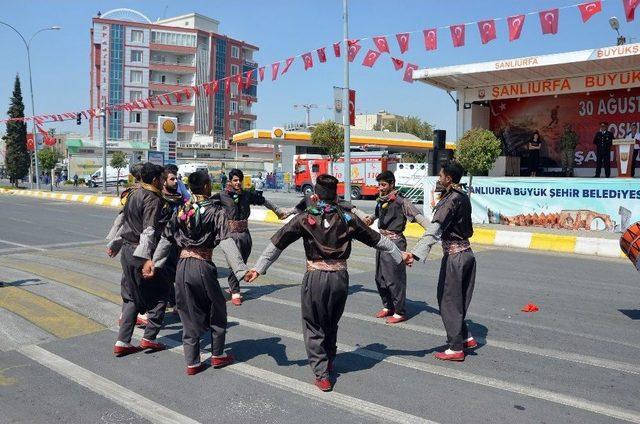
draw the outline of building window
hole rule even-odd
[[[237,121],[235,120],[230,120],[230,130],[232,134],[235,134],[237,131]]]
[[[129,131],[129,137],[131,141],[141,141],[142,139],[142,131]]]
[[[237,113],[238,109],[238,103],[235,101],[231,101],[230,104],[230,113],[234,114]]]
[[[133,123],[141,123],[142,119],[142,113],[138,111],[132,111],[134,112],[130,112],[130,122]]]
[[[130,91],[130,101],[134,101],[142,99],[142,91]]]
[[[138,70],[131,70],[130,73],[130,81],[131,83],[142,84],[143,80],[143,72]]]
[[[232,58],[237,59],[241,58],[240,57],[240,50],[238,46],[232,46],[231,49],[231,54]]]
[[[235,97],[236,96],[238,95],[238,84],[234,82],[232,82],[230,88],[231,95]]]
[[[130,59],[132,63],[142,63],[143,59],[143,52],[140,50],[131,50],[131,55]]]
[[[153,43],[169,45],[173,45],[189,47],[196,47],[196,36],[192,34],[184,34],[168,32],[160,31],[151,31],[151,42]]]
[[[237,75],[239,72],[239,67],[236,65],[231,65],[230,70],[230,75]]]
[[[130,41],[134,43],[143,43],[144,41],[144,32],[140,30],[132,30],[131,33],[131,39]]]

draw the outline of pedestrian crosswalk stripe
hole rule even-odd
[[[121,295],[108,289],[112,288],[120,288],[117,286],[91,277],[87,275],[43,264],[12,259],[3,256],[0,260],[0,265],[30,273],[51,280],[76,288],[111,302],[119,304],[122,302]]]
[[[167,423],[180,424],[198,424],[199,422],[170,409],[116,383],[75,364],[38,346],[29,345],[20,348],[19,352],[42,365],[52,370],[66,378],[122,406],[153,423],[163,424]]]
[[[106,327],[69,309],[47,299],[16,287],[8,286],[0,288],[0,307],[16,314],[31,322],[40,328],[60,338],[66,338],[93,333],[101,330]]]

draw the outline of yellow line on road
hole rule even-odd
[[[0,307],[20,316],[46,331],[60,338],[66,338],[93,333],[104,329],[104,326],[69,309],[47,299],[20,288],[8,286],[0,288]]]
[[[121,295],[108,289],[116,286],[83,274],[52,266],[4,257],[0,261],[0,266],[4,266],[26,272],[32,274],[70,286],[88,293],[116,304],[122,304]]]

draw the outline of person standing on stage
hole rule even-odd
[[[212,198],[220,201],[227,214],[230,231],[230,236],[235,242],[242,255],[245,262],[247,261],[251,253],[252,245],[252,239],[248,227],[248,221],[251,210],[251,205],[262,205],[271,210],[281,219],[285,216],[285,211],[278,208],[262,196],[262,192],[245,190],[241,189],[244,176],[243,172],[238,169],[232,169],[229,173],[229,181],[226,187],[222,187],[221,191],[213,195]],[[239,307],[242,303],[242,298],[240,292],[240,282],[232,272],[228,277],[229,291],[231,295],[231,303]]]
[[[439,175],[439,181],[446,190],[435,208],[431,223],[422,237],[411,252],[415,260],[426,261],[432,246],[440,240],[442,241],[443,253],[437,290],[437,298],[441,316],[447,335],[448,348],[443,352],[436,353],[435,357],[440,360],[461,361],[465,359],[464,349],[476,348],[477,343],[470,333],[465,320],[474,289],[476,270],[476,260],[468,239],[474,234],[471,218],[471,204],[468,196],[458,185],[464,172],[462,166],[454,160],[443,165]]]
[[[542,144],[542,140],[540,139],[540,135],[538,131],[535,131],[531,139],[528,144],[529,160],[529,166],[530,176],[536,177],[540,166],[540,152]]]
[[[635,123],[631,123],[630,130],[627,134],[625,138],[629,140],[634,140],[635,144],[632,150],[631,155],[632,153],[631,162],[631,177],[635,177],[635,169],[637,165],[637,158],[640,153],[640,134],[638,131],[638,125]]]
[[[596,145],[596,154],[597,160],[595,177],[598,178],[601,176],[601,170],[604,165],[606,179],[610,177],[611,165],[611,151],[613,139],[613,135],[607,128],[609,123],[605,122],[600,122],[600,130],[595,134],[593,143]]]
[[[393,263],[398,264],[404,260],[412,262],[410,254],[401,252],[392,241],[371,229],[361,220],[351,213],[345,211],[336,204],[338,179],[329,175],[319,175],[314,190],[319,199],[315,206],[297,215],[277,232],[252,269],[244,279],[250,282],[264,274],[286,248],[297,240],[302,238],[307,261],[307,269],[302,282],[302,304],[301,308],[304,340],[310,364],[316,377],[315,385],[323,391],[332,391],[332,383],[329,378],[332,372],[337,350],[337,337],[338,323],[343,313],[348,293],[349,276],[347,270],[347,261],[351,252],[351,244],[353,239],[390,254]]]
[[[129,196],[123,210],[123,222],[120,236],[123,241],[121,252],[121,262],[123,273],[121,283],[121,293],[123,302],[120,328],[113,352],[117,357],[137,352],[142,349],[161,350],[165,349],[164,345],[155,341],[163,322],[168,292],[168,288],[161,276],[143,278],[141,271],[144,265],[150,263],[162,230],[163,221],[169,210],[162,196],[163,178],[163,167],[146,162],[141,170],[142,182]],[[147,312],[147,322],[144,334],[139,346],[130,345],[138,313]]]
[[[229,227],[225,211],[219,203],[211,199],[211,181],[207,171],[198,171],[189,175],[188,181],[193,197],[189,203],[183,204],[171,218],[164,231],[151,263],[143,271],[143,275],[150,276],[156,274],[156,268],[163,269],[172,250],[180,249],[176,278],[176,298],[178,311],[183,327],[183,341],[187,375],[197,374],[205,368],[200,359],[200,336],[205,330],[210,330],[212,343],[212,356],[211,363],[214,368],[220,368],[233,363],[233,355],[224,354],[225,337],[227,322],[226,300],[218,282],[216,265],[212,261],[212,250],[219,244],[236,279],[242,279],[248,270],[233,239],[227,238]]]
[[[408,200],[402,196],[395,187],[395,177],[392,171],[384,171],[377,176],[379,196],[376,203],[375,214],[366,218],[364,223],[371,225],[377,219],[380,233],[389,238],[401,251],[405,251],[407,247],[407,242],[403,233],[406,227],[407,221],[416,222],[426,229],[428,221],[420,211]],[[376,255],[376,273],[375,280],[382,302],[383,308],[376,314],[376,318],[386,318],[387,324],[396,324],[407,320],[405,308],[406,296],[406,265],[402,263],[396,263],[390,254],[377,250]]]

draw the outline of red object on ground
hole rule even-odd
[[[230,354],[225,355],[227,356],[221,357],[213,357],[211,360],[212,366],[217,369],[230,365],[234,362],[234,357]]]
[[[141,349],[149,349],[155,351],[159,351],[166,350],[166,346],[162,343],[144,339],[142,339],[139,345]]]
[[[465,357],[465,355],[463,351],[459,351],[461,352],[457,352],[449,354],[445,352],[438,352],[433,355],[437,359],[445,361],[464,361]]]
[[[332,389],[332,385],[329,379],[324,378],[322,379],[316,379],[315,384],[319,389],[325,392],[331,391]]]
[[[536,305],[532,303],[527,303],[521,310],[521,311],[526,312],[537,312],[539,311],[539,307]]]
[[[387,317],[386,323],[389,324],[397,324],[408,320],[407,319],[404,315],[399,317],[392,316],[388,318]]]
[[[385,318],[393,315],[395,311],[391,310],[387,310],[381,309],[380,311],[376,313],[375,317],[378,318]]]
[[[113,351],[115,356],[119,357],[139,352],[141,351],[141,348],[137,346],[114,346],[114,347]]]
[[[202,363],[196,367],[187,367],[186,370],[186,374],[191,376],[194,375],[195,375],[201,372],[205,369],[205,367],[204,363]]]
[[[466,349],[473,349],[479,346],[476,340],[472,338],[473,339],[464,342],[463,348]]]

